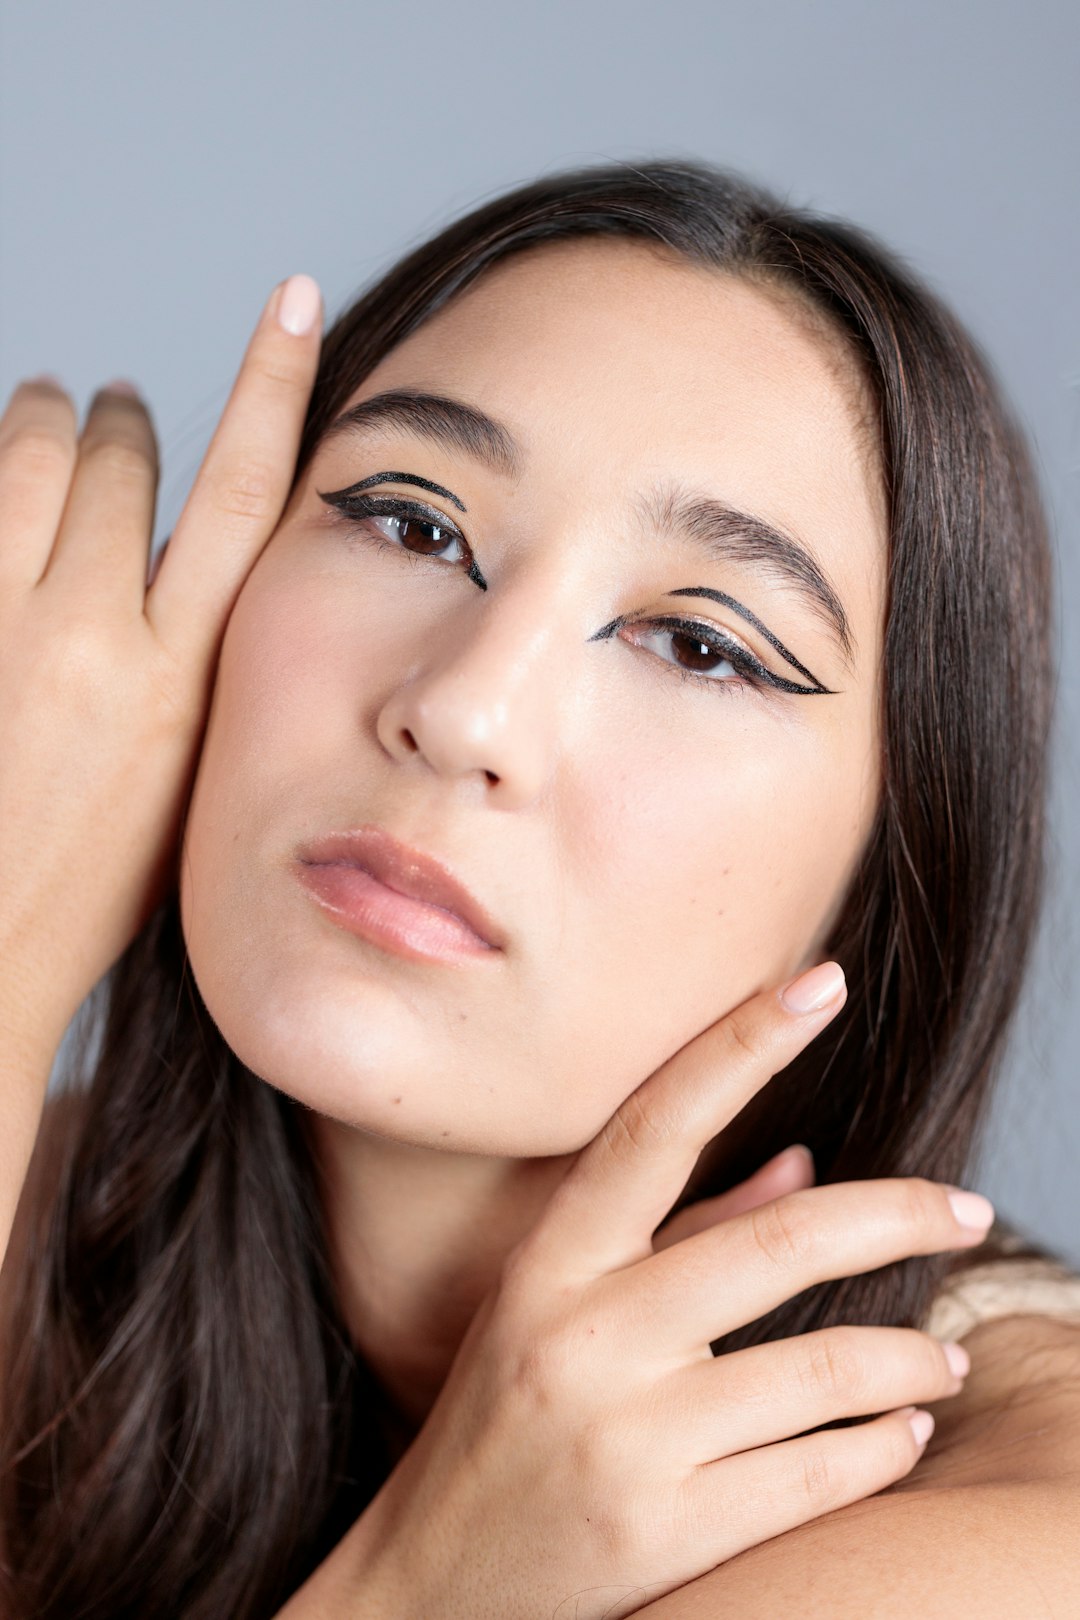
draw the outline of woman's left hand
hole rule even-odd
[[[653,1236],[653,1249],[657,1252],[710,1226],[751,1210],[785,1194],[814,1184],[815,1170],[812,1154],[803,1144],[794,1144],[767,1161],[747,1179],[719,1195],[691,1203],[657,1230]]]

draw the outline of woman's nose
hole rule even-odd
[[[542,609],[534,594],[531,604],[487,601],[474,603],[471,611],[447,621],[416,676],[393,691],[378,715],[376,732],[387,753],[400,762],[419,761],[448,778],[475,776],[502,808],[516,808],[531,802],[543,791],[551,772],[557,744],[557,715],[572,675],[566,628],[552,629],[558,613],[548,601]]]

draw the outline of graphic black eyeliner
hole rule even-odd
[[[698,621],[669,616],[659,616],[640,621],[652,626],[693,636],[715,653],[722,655],[740,672],[751,677],[754,682],[788,692],[804,695],[824,695],[828,690],[821,686],[805,686],[775,674],[760,662],[748,649],[726,636],[715,626]],[[628,623],[637,623],[622,614],[593,635],[590,640],[606,639]],[[721,685],[726,683],[710,682],[707,676],[676,666],[684,674],[701,680],[710,685]]]
[[[406,483],[420,487],[451,501],[460,511],[466,512],[467,508],[463,502],[450,491],[435,483],[413,474],[395,471],[383,471],[369,476],[331,495],[320,492],[321,498],[325,500],[347,497],[363,490],[385,482]]]
[[[727,656],[734,665],[752,673],[760,681],[781,690],[804,695],[836,695],[834,690],[825,687],[784,645],[753,612],[727,594],[708,587],[686,587],[670,590],[669,595],[696,596],[716,601],[734,611],[760,633],[783,659],[812,683],[807,687],[774,674],[737,643],[722,636],[715,627],[696,621],[661,618],[647,621],[689,634],[702,632],[701,641]],[[391,471],[374,474],[337,492],[318,492],[322,500],[350,515],[396,515],[414,518],[445,530],[468,548],[466,538],[438,512],[419,503],[385,497],[383,505],[377,496],[361,496],[359,492],[381,483],[392,482],[412,484],[443,496],[464,512],[468,509],[452,492],[417,475]],[[621,615],[588,639],[604,640],[629,621]],[[471,562],[466,575],[483,590],[489,588],[470,549]]]
[[[741,674],[750,676],[754,682],[790,692],[817,696],[817,687],[806,687],[775,674],[760,662],[749,650],[725,636],[716,627],[692,620],[685,620],[675,617],[662,617],[646,621],[651,625],[698,639],[713,652],[722,656]],[[707,676],[700,676],[709,684],[723,684],[718,682],[709,682]],[[695,671],[683,671],[692,675]]]
[[[761,634],[780,655],[811,682],[813,691],[822,695],[836,695],[834,691],[825,687],[779,640],[762,622],[759,618],[735,599],[724,593],[708,587],[687,587],[673,590],[667,594],[685,596],[698,596],[714,600],[738,614]],[[805,690],[795,685],[794,690]]]
[[[445,495],[464,511],[464,505],[457,498],[437,485],[410,475],[392,474],[379,474],[339,492],[318,492],[321,499],[350,516],[399,516],[421,521],[446,531],[448,535],[459,540],[470,552],[470,563],[465,575],[484,592],[488,587],[464,536],[439,512],[418,502],[390,496],[363,495],[356,493],[366,486],[386,480],[414,483]]]

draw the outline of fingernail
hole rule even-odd
[[[946,1361],[953,1375],[959,1378],[964,1378],[970,1370],[971,1364],[970,1356],[960,1343],[954,1342],[945,1342],[942,1346]]]
[[[304,335],[312,329],[319,314],[321,302],[319,286],[311,276],[297,273],[285,281],[280,290],[276,312],[278,323],[292,335]]]
[[[779,1156],[779,1160],[802,1160],[809,1168],[813,1168],[814,1161],[812,1152],[807,1145],[799,1143],[788,1146]]]
[[[822,1009],[836,999],[845,984],[845,977],[842,969],[838,963],[828,962],[815,967],[786,985],[781,992],[781,1001],[790,1012],[804,1014]]]
[[[915,1411],[909,1418],[909,1422],[917,1443],[921,1446],[926,1444],[934,1431],[935,1421],[932,1415],[927,1411],[919,1409]]]
[[[139,390],[129,379],[117,378],[104,385],[101,391],[135,398],[139,398]]]
[[[995,1217],[994,1207],[988,1199],[977,1193],[960,1189],[956,1189],[948,1192],[948,1198],[955,1217],[959,1224],[968,1228],[983,1231],[987,1230],[993,1222]]]
[[[41,373],[23,380],[27,386],[49,386],[62,389],[64,385],[59,377],[53,373]]]

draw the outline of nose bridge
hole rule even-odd
[[[392,694],[379,716],[378,729],[384,748],[401,760],[419,755],[437,772],[451,777],[479,773],[505,805],[526,803],[544,789],[556,754],[558,720],[568,683],[573,680],[572,647],[585,639],[566,631],[566,580],[556,568],[522,571],[449,617],[422,657],[420,671]]]

